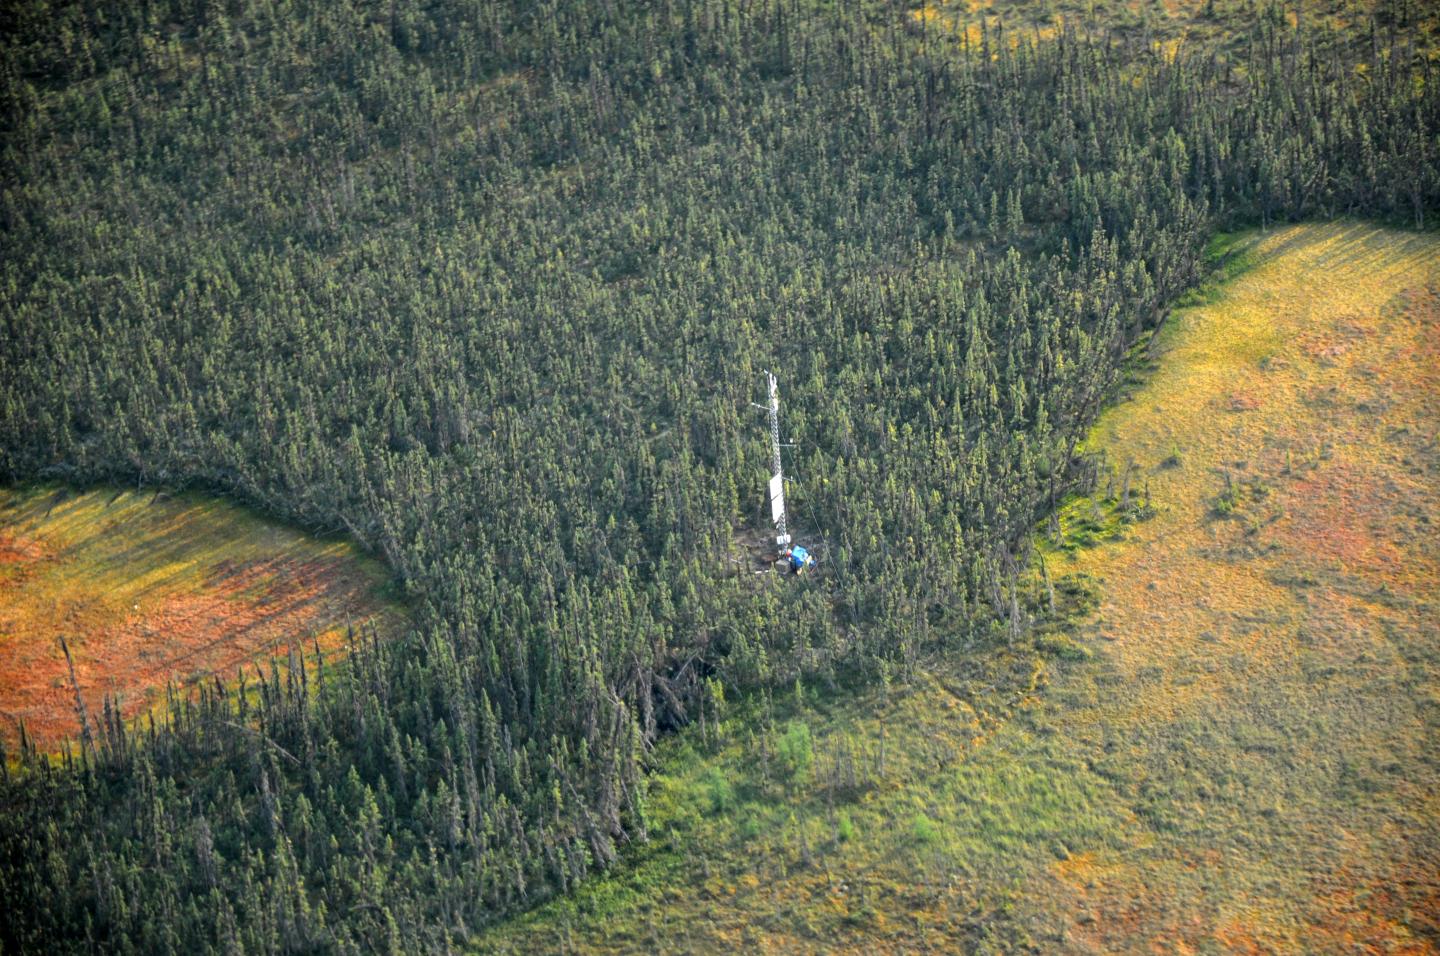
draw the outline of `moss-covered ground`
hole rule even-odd
[[[205,677],[233,677],[238,669],[296,649],[303,655],[342,650],[351,627],[373,627],[387,635],[404,623],[404,612],[387,597],[389,579],[382,566],[345,542],[320,540],[270,522],[225,501],[201,495],[106,489],[78,492],[56,486],[0,490],[0,736],[13,754],[23,721],[26,735],[43,751],[80,732],[74,689],[59,639],[67,641],[90,722],[100,719],[107,695],[118,700],[123,716],[134,717],[162,701],[167,684],[181,688]]]
[[[1087,450],[1104,457],[1092,496],[1068,501],[1036,538],[1048,579],[1033,580],[1035,625],[1025,638],[959,650],[925,663],[916,679],[860,689],[803,686],[764,700],[735,701],[658,747],[650,795],[650,843],[632,847],[620,865],[566,897],[491,929],[477,947],[484,952],[909,952],[913,951],[1434,952],[1440,945],[1440,317],[1440,239],[1343,223],[1294,227],[1216,242],[1216,274],[1136,353],[1136,373],[1095,428]]]

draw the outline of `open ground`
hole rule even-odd
[[[1081,33],[1098,33],[1143,52],[1170,56],[1180,49],[1203,50],[1242,69],[1249,57],[1247,34],[1258,17],[1272,17],[1284,33],[1302,24],[1331,28],[1331,37],[1350,37],[1354,43],[1401,49],[1433,60],[1440,49],[1440,16],[1433,5],[1411,0],[1292,0],[1283,4],[1268,4],[1247,0],[1132,0],[1098,3],[1093,0],[928,0],[910,9],[911,23],[920,30],[937,29],[951,35],[963,35],[973,47],[1002,38],[1011,44],[1055,38],[1068,23]]]
[[[239,669],[295,648],[304,655],[341,649],[351,628],[367,627],[388,635],[404,621],[403,611],[386,594],[389,578],[381,566],[342,541],[321,541],[264,520],[222,500],[195,494],[171,495],[109,489],[80,492],[49,486],[0,492],[0,736],[12,751],[22,729],[42,751],[80,733],[75,693],[60,641],[64,637],[73,658],[75,676],[91,722],[100,717],[108,695],[129,719],[161,702],[167,686],[183,687],[206,677],[233,678]]]

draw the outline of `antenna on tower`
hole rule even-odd
[[[787,514],[784,495],[784,485],[779,422],[779,395],[777,377],[767,370],[768,401],[766,406],[754,405],[768,412],[771,442],[771,476],[768,483],[768,493],[773,523],[777,529],[776,543],[779,559],[787,561],[794,572],[800,573],[814,565],[814,559],[805,548],[791,544],[792,539],[788,531]]]

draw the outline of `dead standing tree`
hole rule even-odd
[[[60,636],[58,640],[66,660],[71,684],[74,692],[76,712],[81,731],[82,756],[88,754],[93,756],[94,745],[88,722],[88,716],[76,675],[72,656],[64,637]]]

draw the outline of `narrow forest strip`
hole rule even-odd
[[[481,938],[483,952],[767,951],[1099,951],[1242,949],[1337,952],[1355,945],[1422,952],[1435,947],[1440,838],[1437,695],[1440,684],[1437,551],[1429,529],[1440,516],[1440,390],[1435,359],[1440,339],[1440,239],[1350,223],[1293,227],[1215,244],[1222,271],[1168,320],[1129,396],[1102,415],[1086,450],[1105,455],[1093,495],[1066,503],[1056,534],[1039,532],[1056,610],[1038,573],[1029,586],[1035,629],[1013,646],[960,652],[924,664],[915,680],[859,693],[818,686],[731,704],[719,719],[664,743],[650,795],[652,844],[633,851],[614,872]]]
[[[41,486],[0,491],[0,736],[13,754],[22,730],[40,750],[56,750],[64,740],[82,735],[73,686],[60,642],[64,638],[74,658],[74,673],[92,732],[98,733],[109,699],[123,718],[135,717],[162,701],[168,685],[182,689],[206,678],[233,679],[242,668],[256,672],[274,656],[339,654],[355,627],[390,635],[403,625],[405,614],[387,593],[389,577],[381,566],[342,540],[320,540],[264,520],[225,501],[198,494],[171,494],[108,488],[78,492],[59,486]]]

